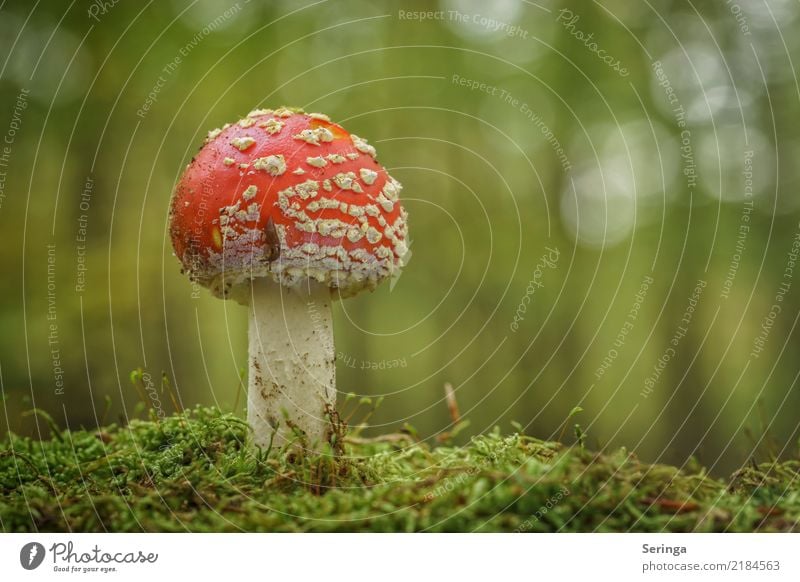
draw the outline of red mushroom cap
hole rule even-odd
[[[236,296],[239,286],[254,278],[269,276],[283,285],[292,286],[311,278],[338,289],[343,296],[352,295],[365,288],[373,288],[382,280],[400,271],[407,248],[406,213],[397,200],[401,187],[375,159],[375,149],[364,140],[333,123],[326,116],[282,107],[276,110],[254,110],[243,119],[210,132],[202,148],[187,167],[173,194],[170,215],[170,230],[174,251],[191,278],[221,297]]]

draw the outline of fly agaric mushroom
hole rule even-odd
[[[375,160],[375,148],[322,115],[284,107],[256,110],[237,122],[212,131],[180,179],[171,201],[170,232],[174,250],[191,280],[210,289],[214,295],[249,305],[249,369],[248,418],[257,446],[266,446],[275,435],[279,445],[291,439],[295,428],[302,430],[309,445],[319,445],[330,436],[326,414],[335,406],[335,356],[331,312],[331,300],[375,288],[380,281],[400,272],[407,249],[407,215],[397,199],[402,186]]]

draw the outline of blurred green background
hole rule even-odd
[[[471,435],[518,420],[529,434],[555,439],[574,406],[584,408],[569,424],[580,423],[594,448],[625,445],[646,460],[683,464],[693,454],[720,475],[741,465],[758,447],[787,455],[798,439],[798,292],[792,255],[800,217],[800,151],[797,2],[542,2],[215,1],[4,2],[0,8],[0,229],[1,235],[0,379],[4,403],[0,430],[37,434],[36,419],[23,413],[35,406],[50,412],[60,426],[92,426],[130,416],[138,399],[128,374],[140,366],[158,381],[163,371],[186,407],[202,402],[233,410],[246,360],[246,308],[204,294],[196,300],[171,251],[166,229],[170,190],[207,131],[260,106],[290,105],[323,112],[377,146],[380,160],[403,185],[414,256],[397,282],[335,306],[339,390],[386,398],[373,419],[377,431],[393,431],[410,422],[425,439],[451,427],[442,385],[451,382]]]

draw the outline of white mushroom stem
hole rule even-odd
[[[249,366],[248,421],[254,432],[254,442],[263,448],[267,447],[274,435],[273,446],[281,446],[294,439],[316,451],[328,439],[330,423],[325,419],[326,410],[335,406],[335,358],[331,310],[331,296],[329,287],[313,282],[298,289],[289,289],[266,279],[253,282],[249,313]],[[305,439],[297,439],[293,427],[305,432]]]

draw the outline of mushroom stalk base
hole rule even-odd
[[[316,451],[329,438],[330,424],[325,418],[326,410],[335,406],[335,358],[331,312],[331,297],[329,288],[314,282],[299,289],[289,289],[268,280],[258,280],[253,283],[249,314],[249,366],[248,421],[254,432],[254,443],[264,449],[271,443],[279,447],[293,440]],[[305,438],[298,439],[293,427],[305,433]]]

